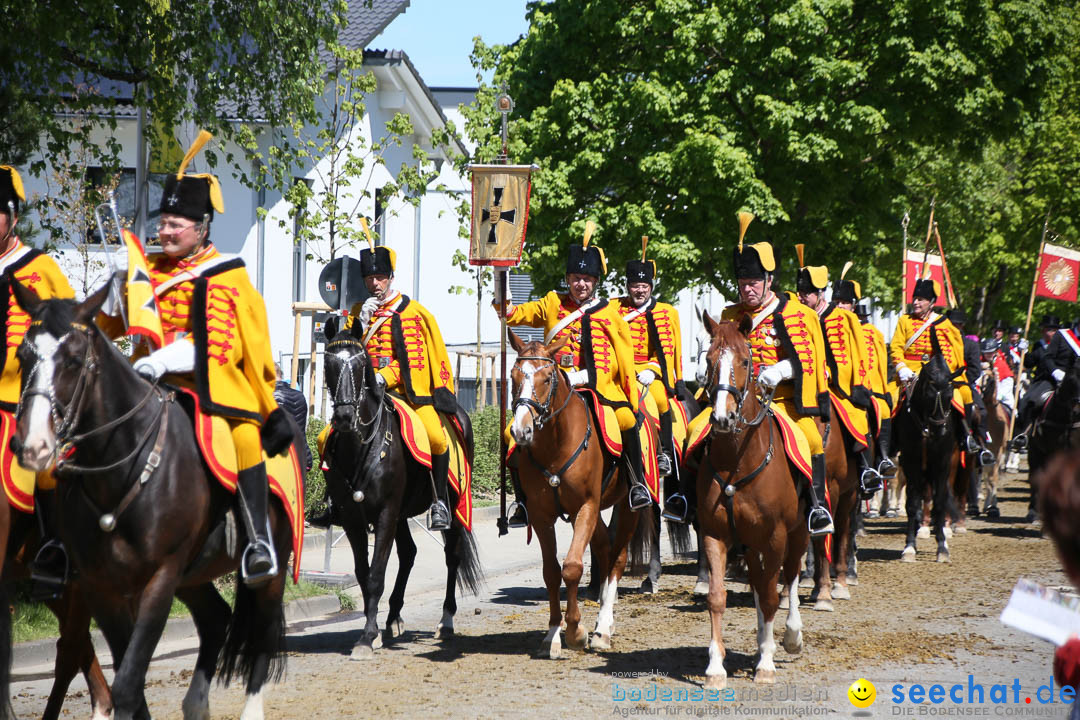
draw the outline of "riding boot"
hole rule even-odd
[[[68,581],[70,569],[69,557],[63,544],[56,535],[54,512],[55,492],[38,490],[35,494],[35,508],[38,519],[41,539],[38,550],[31,565],[31,577],[32,581],[31,594],[33,600],[43,601],[59,597]]]
[[[516,468],[508,467],[510,473],[514,496],[514,500],[509,509],[509,514],[507,526],[511,528],[516,528],[527,527],[529,523],[525,497],[521,486],[518,472]]]
[[[652,497],[644,481],[644,467],[641,446],[637,426],[621,433],[623,447],[622,456],[625,462],[624,468],[630,472],[628,501],[632,510],[638,510],[649,506],[652,502]]]
[[[868,433],[866,437],[868,445],[858,453],[857,459],[862,497],[867,499],[883,488],[882,477],[874,466],[872,452],[872,437]]]
[[[965,406],[966,431],[966,450],[974,455],[980,467],[985,467],[993,464],[995,459],[992,453],[984,445],[989,438],[989,434],[981,415],[977,412],[975,404],[971,403]]]
[[[445,452],[439,455],[433,455],[431,471],[435,486],[435,498],[430,508],[428,526],[430,530],[449,530],[451,522],[448,495],[448,482],[449,452]]]
[[[877,442],[879,454],[877,470],[880,476],[885,477],[890,477],[896,474],[896,464],[890,459],[891,447],[891,437],[892,433],[891,418],[886,418],[881,421],[881,426]]]
[[[672,472],[675,457],[673,435],[673,425],[671,411],[669,411],[661,414],[659,419],[660,425],[659,442],[660,440],[661,451],[657,457],[659,473],[661,477],[668,477]]]
[[[268,481],[265,464],[261,462],[239,472],[237,484],[239,504],[242,518],[248,537],[248,543],[242,554],[241,565],[241,574],[245,584],[251,587],[262,585],[278,573],[278,562],[275,550],[269,536],[268,507]]]
[[[808,514],[808,526],[811,536],[830,534],[834,531],[833,519],[830,512],[822,502],[826,495],[826,459],[824,453],[811,456],[812,481],[809,487],[809,492],[811,507]]]

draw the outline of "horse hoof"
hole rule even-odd
[[[790,604],[789,596],[782,596],[779,601],[778,609],[788,609]]]
[[[727,680],[727,674],[721,675],[706,675],[705,686],[706,689],[717,690],[722,690],[726,688]]]
[[[709,583],[704,581],[698,581],[695,585],[692,592],[694,596],[699,597],[703,597],[709,595]]]
[[[402,636],[406,630],[402,619],[400,617],[388,623],[386,629],[388,638],[393,639]]]
[[[645,578],[640,585],[640,589],[642,593],[651,595],[656,593],[658,590],[658,582],[654,582],[651,578]]]
[[[801,631],[797,631],[793,632],[786,629],[783,641],[783,646],[786,652],[790,654],[797,654],[801,653],[803,646],[803,640]]]
[[[374,659],[374,650],[371,646],[362,644],[360,645],[356,645],[351,652],[349,659],[353,661],[368,661]]]
[[[944,535],[944,537],[948,539],[952,537],[954,533],[953,529],[950,527],[946,527],[943,529]]]
[[[833,583],[831,593],[832,599],[839,600],[851,600],[851,595],[847,587],[838,583]]]
[[[441,622],[437,624],[434,635],[437,639],[446,639],[454,637],[455,633],[453,625]]]
[[[847,579],[847,587],[853,587],[858,586],[858,582],[857,578],[849,575]]]
[[[916,553],[915,548],[911,546],[906,546],[901,555],[900,560],[903,562],[915,562],[916,558]]]
[[[820,598],[814,603],[813,609],[817,611],[830,612],[834,612],[834,606],[831,599]]]
[[[374,639],[373,637],[371,646],[373,650],[377,650],[383,647],[383,639],[381,633],[376,633]]]
[[[588,635],[582,627],[578,626],[577,631],[574,633],[566,632],[566,644],[568,648],[575,650],[585,650],[588,645]]]
[[[552,640],[545,639],[540,648],[540,657],[556,660],[561,658],[561,645],[557,633]]]
[[[925,539],[930,537],[930,528],[927,526],[921,526],[917,532],[917,538]]]
[[[800,578],[799,585],[800,588],[810,588],[814,587],[815,583],[814,579],[811,577],[804,577]]]
[[[949,551],[947,551],[937,553],[937,563],[951,563]]]
[[[755,671],[754,679],[753,680],[755,684],[775,684],[776,678],[776,670],[760,669]]]
[[[594,650],[611,650],[611,635],[604,633],[593,633],[590,639],[590,647]]]

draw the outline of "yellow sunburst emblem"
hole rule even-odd
[[[1062,295],[1075,285],[1076,277],[1074,270],[1066,260],[1059,258],[1051,263],[1043,270],[1042,277],[1044,285],[1055,295]]]

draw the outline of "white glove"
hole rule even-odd
[[[790,360],[783,360],[762,370],[758,378],[758,383],[768,389],[774,388],[781,382],[793,378],[793,368]]]
[[[366,329],[370,322],[371,317],[375,311],[380,307],[380,300],[372,296],[365,300],[361,308],[359,319],[362,327]]]
[[[576,370],[567,372],[567,378],[571,386],[574,387],[587,384],[588,380],[588,371],[584,369],[580,370]]]
[[[194,344],[183,340],[179,340],[154,352],[148,356],[140,359],[133,366],[135,371],[152,382],[169,373],[188,373],[194,371],[195,359]]]
[[[1060,384],[1065,376],[1065,371],[1061,369],[1055,369],[1051,375],[1055,382]]]
[[[380,388],[385,388],[387,384],[385,377],[380,373],[376,372],[375,376],[375,380],[376,384],[380,386]]]
[[[637,373],[637,381],[646,387],[649,387],[656,378],[656,375],[654,371],[650,369],[644,369]]]
[[[116,250],[111,246],[107,249],[111,256],[112,266],[116,272],[126,275],[128,268],[128,251],[125,245]]]
[[[907,383],[914,378],[916,374],[911,369],[904,365],[899,365],[897,368],[897,374],[901,382]]]
[[[110,278],[106,281],[113,286],[106,298],[101,307],[101,312],[107,316],[116,317],[120,315],[122,305],[125,292],[126,284],[123,280],[115,276]]]
[[[1018,343],[1018,347],[1022,352],[1027,350],[1029,346],[1028,340],[1024,339],[1020,339]]]

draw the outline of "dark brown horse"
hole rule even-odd
[[[759,398],[760,389],[753,376],[748,321],[739,326],[732,322],[715,322],[705,314],[704,322],[713,339],[708,355],[709,372],[705,383],[712,402],[712,432],[697,479],[698,515],[710,571],[708,602],[712,630],[705,687],[719,689],[726,686],[727,674],[724,667],[723,616],[726,607],[725,566],[730,548],[743,545],[750,550],[744,556],[757,607],[759,660],[755,672],[755,682],[775,683],[773,620],[779,605],[778,581],[791,593],[783,644],[788,653],[801,653],[803,641],[797,587],[800,564],[808,544],[805,499],[801,499],[796,485],[804,483],[788,461],[782,439],[768,408]]]
[[[584,546],[591,542],[595,560],[594,573],[601,572],[605,580],[600,592],[601,606],[590,646],[609,650],[613,631],[613,608],[629,550],[633,566],[641,565],[648,552],[654,528],[650,511],[635,513],[628,507],[626,473],[614,459],[607,456],[587,400],[573,389],[554,357],[566,340],[546,346],[536,341],[525,343],[511,331],[508,338],[518,357],[512,369],[514,419],[510,430],[517,445],[519,476],[527,501],[530,523],[539,538],[543,557],[543,573],[550,604],[549,629],[541,646],[541,655],[555,659],[561,655],[560,628],[562,619],[560,588],[564,582],[567,588],[566,643],[569,648],[584,649],[591,642],[581,623],[578,589],[583,570]],[[557,556],[555,524],[562,517],[573,524],[573,538],[561,568]],[[600,516],[600,510],[614,506],[611,533]]]
[[[246,681],[244,719],[262,718],[264,684],[283,670],[284,617],[281,603],[292,542],[290,524],[282,504],[272,494],[268,515],[280,571],[255,589],[237,581],[235,607],[231,610],[211,581],[238,568],[247,533],[234,514],[236,498],[211,475],[196,444],[192,422],[171,393],[142,379],[93,321],[109,291],[108,284],[80,304],[70,300],[42,300],[16,283],[12,285],[17,300],[33,320],[18,352],[23,368],[22,404],[16,425],[21,465],[37,471],[49,466],[59,454],[56,522],[83,584],[83,594],[110,647],[116,669],[112,688],[115,718],[149,717],[143,693],[147,669],[176,595],[190,609],[201,641],[195,671],[182,707],[186,718],[209,717],[209,684],[219,668],[223,683],[238,675]]]

